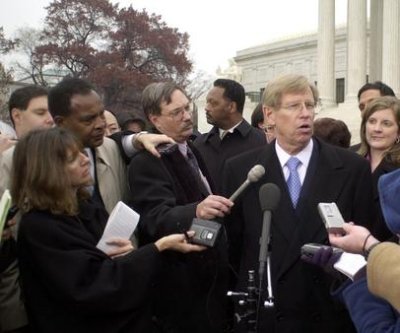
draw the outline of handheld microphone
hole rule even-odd
[[[261,208],[263,212],[263,220],[262,231],[260,239],[259,266],[259,284],[261,289],[265,267],[265,261],[268,265],[268,293],[269,295],[268,300],[265,304],[268,306],[273,306],[273,300],[271,280],[270,267],[270,262],[268,254],[268,250],[270,241],[271,213],[271,211],[275,210],[279,204],[281,191],[276,184],[269,183],[262,185],[259,191],[259,199]]]
[[[242,184],[229,198],[229,200],[234,201],[235,201],[240,194],[252,183],[257,182],[265,173],[265,169],[262,165],[258,164],[253,167],[252,167],[248,173],[247,178]]]

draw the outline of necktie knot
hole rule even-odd
[[[301,163],[299,159],[295,157],[290,157],[286,164],[290,171],[290,172],[297,171],[297,169],[300,164]]]

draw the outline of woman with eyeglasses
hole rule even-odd
[[[393,236],[386,226],[384,221],[379,203],[379,197],[377,189],[378,180],[381,175],[391,172],[400,167],[400,101],[395,97],[387,96],[377,98],[368,104],[362,115],[362,120],[360,132],[361,140],[361,145],[358,153],[366,158],[370,161],[374,187],[374,193],[378,216],[375,223],[371,229],[372,234],[381,241],[387,240]]]
[[[14,153],[12,177],[12,195],[15,203],[23,213],[18,232],[18,255],[22,285],[25,295],[27,312],[33,332],[49,333],[76,332],[154,332],[151,317],[152,286],[157,278],[157,269],[162,259],[160,252],[167,250],[173,250],[181,252],[202,251],[202,247],[187,243],[185,236],[180,234],[170,235],[135,250],[129,240],[117,239],[113,240],[114,250],[104,253],[96,247],[104,229],[108,216],[105,210],[90,201],[86,188],[92,184],[89,158],[82,152],[82,148],[72,134],[61,128],[54,128],[49,130],[34,131],[23,138],[17,145]]]

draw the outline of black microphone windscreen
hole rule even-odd
[[[261,208],[263,212],[266,211],[272,211],[277,208],[278,204],[279,204],[281,192],[278,186],[272,183],[268,183],[261,186],[259,192],[259,199]]]

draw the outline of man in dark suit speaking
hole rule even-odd
[[[354,329],[345,309],[330,296],[329,289],[333,280],[320,269],[300,260],[300,247],[306,243],[328,243],[328,234],[318,213],[317,205],[321,202],[336,202],[345,220],[367,225],[372,216],[372,190],[370,170],[367,162],[353,153],[324,143],[313,137],[312,129],[318,93],[315,87],[303,76],[290,74],[278,78],[269,82],[265,90],[263,105],[264,116],[271,125],[275,126],[276,140],[270,144],[248,153],[234,157],[228,161],[225,169],[224,192],[229,196],[246,178],[247,173],[256,163],[265,166],[266,172],[262,179],[244,193],[235,204],[230,215],[226,219],[231,263],[238,272],[237,290],[246,290],[248,270],[258,271],[259,242],[262,226],[263,216],[259,200],[259,191],[261,184],[274,183],[280,188],[281,198],[276,210],[272,213],[271,232],[271,267],[273,295],[275,299],[275,307],[267,309],[261,305],[259,312],[259,332],[302,332],[306,333],[319,332],[353,332]],[[266,280],[264,276],[261,300],[266,300]],[[242,327],[237,327],[237,331],[243,331]]]

